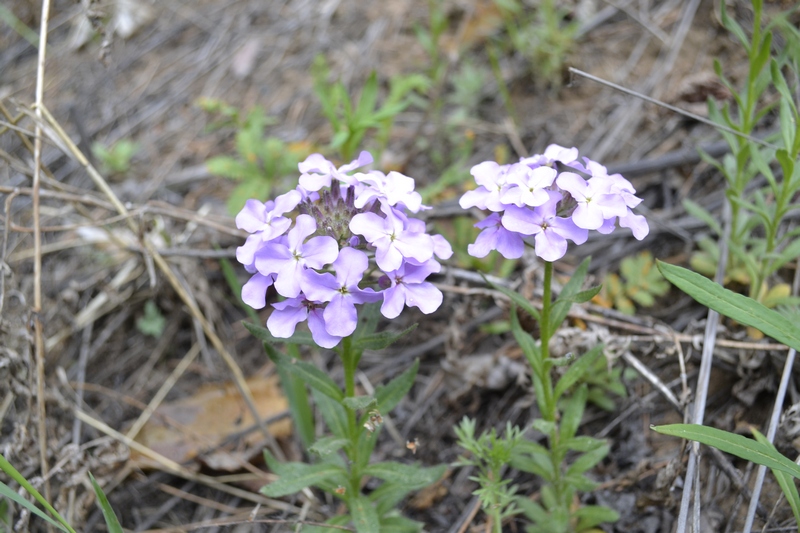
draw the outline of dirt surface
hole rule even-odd
[[[124,526],[136,531],[181,530],[199,527],[240,531],[289,531],[296,519],[323,521],[339,511],[332,499],[312,492],[279,503],[257,493],[268,478],[259,450],[276,444],[259,431],[231,380],[241,371],[284,456],[301,461],[303,453],[287,422],[287,409],[274,384],[274,367],[240,322],[247,317],[224,278],[220,258],[230,258],[243,239],[225,205],[235,183],[209,174],[204,161],[235,150],[232,128],[210,129],[212,118],[197,105],[198,98],[217,98],[245,111],[259,105],[276,120],[267,132],[287,142],[324,147],[332,136],[313,91],[311,66],[318,53],[327,57],[332,75],[356,93],[374,69],[385,96],[390,77],[425,71],[431,64],[414,31],[428,23],[429,3],[423,0],[374,1],[332,0],[119,1],[109,6],[55,0],[51,9],[43,103],[80,150],[130,139],[140,147],[127,171],[105,176],[131,216],[123,219],[67,148],[48,141],[43,148],[41,280],[34,276],[31,185],[33,158],[21,139],[33,139],[34,121],[24,114],[35,100],[37,50],[7,24],[0,24],[0,101],[9,115],[0,118],[0,195],[4,228],[0,325],[0,448],[4,456],[43,491],[40,454],[46,452],[50,500],[77,528],[88,531],[104,528],[85,472],[91,471],[104,487]],[[707,228],[684,212],[681,201],[688,197],[720,213],[724,180],[696,157],[695,147],[719,140],[713,129],[566,71],[555,83],[540,79],[536,68],[518,54],[502,53],[497,62],[502,84],[492,74],[488,44],[504,32],[490,1],[444,1],[449,26],[441,42],[449,66],[441,96],[458,92],[458,71],[466,61],[482,69],[483,82],[461,121],[446,121],[458,108],[449,100],[439,118],[413,105],[399,115],[378,167],[399,169],[424,186],[435,182],[444,167],[432,154],[452,152],[467,139],[473,144],[463,168],[500,156],[509,160],[542,150],[551,143],[580,147],[581,154],[625,171],[643,198],[652,233],[640,243],[625,232],[595,237],[556,266],[562,283],[582,258],[591,255],[594,282],[618,270],[621,259],[643,250],[671,263],[684,264]],[[625,368],[626,397],[616,397],[613,411],[589,406],[580,432],[609,439],[612,453],[592,474],[602,487],[581,501],[616,508],[622,519],[605,531],[654,533],[674,530],[687,456],[680,441],[651,432],[649,425],[683,421],[692,404],[706,311],[675,290],[633,317],[593,304],[575,311],[557,340],[562,354],[605,342],[609,367]],[[537,413],[525,372],[525,361],[510,335],[488,335],[479,326],[508,317],[508,301],[454,262],[436,281],[446,296],[442,308],[429,318],[410,310],[385,328],[421,323],[414,336],[391,349],[363,356],[360,382],[365,391],[403,372],[416,357],[422,365],[409,397],[390,415],[375,457],[420,461],[427,466],[454,462],[460,453],[452,427],[465,416],[477,418],[479,429],[529,424]],[[717,57],[735,82],[746,72],[745,54],[724,31],[711,1],[605,2],[587,0],[567,5],[582,30],[566,65],[702,114],[707,93],[715,91],[712,62]],[[722,322],[705,422],[748,435],[750,423],[764,431],[787,350],[748,338],[740,326]],[[403,512],[435,531],[483,531],[486,518],[478,511],[469,469],[452,468],[441,482],[406,501]],[[704,449],[701,461],[701,531],[740,531],[749,498],[738,475],[753,477],[745,463]],[[791,511],[768,474],[756,526],[792,527]],[[535,300],[540,294],[541,265],[526,255],[508,278],[512,287]],[[461,185],[454,185],[435,196],[430,222],[448,232]],[[636,357],[682,401],[678,410],[629,365]],[[29,28],[39,28],[40,7],[31,0],[11,0],[10,10]],[[43,324],[45,388],[38,393],[34,347],[36,319]],[[137,21],[136,31],[126,38],[114,32],[114,11],[125,7]],[[165,321],[161,336],[145,335],[148,302],[155,303]],[[330,351],[304,354],[340,380],[342,373]],[[77,26],[88,14],[101,32],[77,47]],[[511,470],[520,492],[536,496],[539,481]],[[19,530],[44,530],[43,521],[16,513],[13,520]],[[745,26],[752,13],[743,2],[732,2],[730,10]],[[162,254],[169,274],[141,248],[145,240]],[[38,424],[42,391],[46,410],[46,442],[42,445]],[[508,87],[515,114],[512,120],[501,96],[501,85]],[[687,153],[682,165],[667,164],[664,155]],[[42,312],[34,314],[36,284],[42,289]],[[421,443],[415,456],[404,445],[415,437]],[[524,531],[522,520],[508,525],[508,531]],[[164,401],[154,417],[145,407]],[[254,515],[274,523],[246,523]],[[798,453],[785,441],[784,453]]]

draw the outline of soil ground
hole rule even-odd
[[[34,121],[27,115],[35,96],[37,49],[6,23],[0,25],[0,100],[8,114],[0,119],[0,191],[4,229],[0,284],[0,447],[4,456],[40,488],[41,450],[46,452],[50,498],[79,530],[104,528],[85,472],[91,471],[105,489],[124,526],[135,531],[190,530],[285,531],[297,520],[324,520],[339,511],[333,501],[315,492],[281,502],[261,498],[256,491],[268,478],[258,455],[267,442],[251,421],[232,382],[233,366],[245,376],[286,457],[300,461],[304,455],[286,422],[288,410],[275,385],[273,366],[241,322],[247,318],[225,279],[221,264],[244,241],[225,205],[236,182],[209,174],[204,162],[216,155],[235,155],[233,128],[210,128],[214,119],[197,105],[198,99],[219,99],[246,112],[258,104],[276,121],[266,131],[286,142],[323,148],[332,135],[313,90],[311,65],[323,53],[334,77],[356,93],[374,70],[385,96],[391,77],[427,71],[431,63],[414,30],[427,25],[430,6],[427,1],[285,0],[117,1],[108,5],[55,0],[51,8],[43,103],[84,154],[94,142],[108,147],[127,139],[139,146],[127,170],[105,176],[141,233],[135,234],[64,146],[44,143],[41,207],[43,271],[34,276],[31,185],[33,158],[21,139],[33,139]],[[414,104],[399,115],[377,167],[399,169],[423,186],[435,184],[449,156],[471,141],[463,169],[484,160],[540,153],[551,143],[579,147],[581,153],[625,173],[641,195],[652,233],[640,243],[621,230],[572,249],[556,271],[562,283],[583,258],[592,255],[591,276],[599,283],[627,257],[646,250],[662,260],[685,265],[707,227],[686,214],[681,201],[691,198],[720,216],[725,181],[696,155],[696,147],[719,140],[713,129],[566,71],[549,81],[520,53],[501,49],[493,75],[489,46],[503,40],[504,26],[491,1],[455,0],[442,3],[449,24],[440,44],[448,71],[437,93],[445,104],[438,116]],[[684,421],[692,405],[706,311],[676,290],[631,317],[593,303],[575,311],[557,340],[562,354],[605,342],[609,367],[623,368],[627,395],[614,398],[614,409],[588,408],[580,432],[609,439],[611,454],[592,472],[601,487],[581,500],[615,508],[622,517],[605,531],[654,533],[674,530],[687,456],[681,441],[654,434],[649,425]],[[465,416],[476,418],[480,429],[528,424],[537,415],[521,354],[510,335],[490,335],[480,326],[508,318],[508,302],[465,266],[452,262],[436,281],[446,296],[442,308],[430,318],[410,310],[384,328],[421,324],[412,337],[391,349],[364,355],[359,379],[364,391],[399,374],[417,357],[421,371],[409,396],[388,418],[375,456],[433,465],[454,462],[460,454],[452,427]],[[564,64],[701,114],[708,94],[725,98],[725,89],[713,82],[713,61],[718,58],[734,83],[746,73],[746,56],[719,23],[719,7],[710,1],[582,2],[562,3],[581,31]],[[765,431],[787,350],[746,336],[741,327],[723,321],[711,379],[705,423],[748,435],[751,424]],[[705,449],[701,461],[701,531],[741,531],[752,476],[748,465]],[[486,518],[478,511],[469,469],[451,468],[443,480],[404,503],[403,513],[424,523],[428,531],[484,531]],[[768,475],[756,526],[792,528],[792,514]],[[434,196],[430,223],[445,233],[453,230],[454,202],[465,184],[455,183]],[[507,278],[511,287],[536,300],[542,265],[526,255]],[[630,366],[635,356],[683,402],[677,410]],[[26,27],[39,28],[40,6],[31,0],[11,0],[9,9]],[[37,319],[43,324],[45,386],[38,393],[33,343]],[[337,378],[342,378],[332,352],[304,354]],[[476,68],[477,88],[459,101],[465,63]],[[164,319],[160,336],[146,335],[149,301]],[[510,471],[521,493],[537,495],[538,481]],[[753,15],[747,3],[733,1],[728,9],[746,27]],[[172,279],[141,248],[145,239],[163,254]],[[19,530],[44,530],[43,522],[15,513],[13,520]],[[80,21],[93,20],[99,33],[77,46]],[[155,397],[165,404],[138,430],[134,425]],[[146,452],[151,449],[180,464],[179,475]],[[136,30],[126,38],[113,28],[116,20],[131,21]],[[46,442],[41,446],[39,395],[44,394]],[[36,284],[43,290],[41,312],[34,314]],[[421,445],[412,456],[404,442],[417,438]],[[769,13],[791,7],[778,1],[767,6]],[[524,531],[522,520],[507,524],[508,531]],[[686,155],[680,164],[666,163],[673,154]],[[501,95],[508,89],[514,116]]]

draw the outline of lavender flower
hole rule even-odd
[[[355,331],[358,319],[358,305],[382,301],[381,313],[388,318],[396,318],[406,305],[430,314],[442,304],[442,293],[425,279],[442,268],[434,258],[448,259],[454,251],[441,235],[429,235],[424,222],[408,215],[426,209],[414,187],[414,179],[395,172],[386,175],[378,171],[352,172],[372,162],[372,155],[363,151],[357,159],[339,168],[319,154],[314,154],[298,165],[301,175],[296,189],[265,203],[250,199],[236,218],[237,227],[250,233],[244,244],[237,249],[237,258],[252,275],[242,290],[243,301],[257,309],[266,307],[268,289],[273,286],[286,300],[274,303],[266,326],[276,338],[290,338],[300,323],[306,321],[316,344],[330,349]],[[385,274],[382,278],[363,278],[371,263]]]
[[[474,226],[483,230],[474,243],[468,247],[468,252],[475,257],[484,257],[494,249],[507,258],[521,257],[526,237],[533,237],[535,253],[544,260],[551,262],[561,258],[566,252],[568,239],[579,245],[587,241],[589,229],[602,233],[610,233],[618,226],[631,229],[635,238],[641,240],[649,233],[646,219],[632,211],[640,202],[631,183],[619,174],[609,175],[605,167],[587,158],[579,159],[577,149],[550,144],[544,153],[521,159],[519,163],[502,166],[494,162],[484,162],[473,167],[471,171],[478,187],[462,196],[460,204],[463,208],[476,207],[494,212]]]

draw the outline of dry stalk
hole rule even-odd
[[[34,144],[34,164],[32,206],[34,230],[34,300],[32,314],[34,329],[34,337],[36,369],[38,426],[39,449],[41,474],[44,481],[44,496],[48,501],[52,501],[49,480],[49,469],[47,455],[46,411],[44,390],[45,380],[45,353],[43,327],[41,322],[42,298],[41,276],[42,270],[39,192],[42,148],[42,129],[39,125],[42,117],[45,60],[50,6],[50,0],[43,0],[42,4],[35,100],[36,115],[40,120],[36,122]],[[53,530],[50,525],[47,530]]]

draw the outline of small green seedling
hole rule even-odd
[[[332,127],[333,133],[330,145],[331,150],[339,153],[344,162],[353,159],[366,134],[373,130],[380,150],[386,148],[395,118],[411,103],[411,93],[415,91],[426,92],[430,82],[426,76],[419,74],[404,76],[397,76],[390,79],[390,90],[382,105],[378,106],[378,95],[379,91],[377,75],[373,70],[363,87],[358,100],[351,100],[343,81],[329,82],[330,72],[325,58],[320,54],[315,60],[312,70],[314,85],[314,91],[320,102],[323,114]]]
[[[95,158],[99,161],[103,171],[109,174],[121,174],[127,172],[130,168],[131,159],[139,151],[139,145],[132,141],[123,139],[119,141],[110,148],[108,148],[97,142],[92,145],[92,152]]]
[[[274,119],[265,117],[264,110],[257,106],[251,110],[243,121],[239,118],[241,114],[232,107],[223,105],[213,106],[207,102],[206,107],[217,110],[223,116],[225,123],[232,123],[238,128],[235,137],[236,157],[228,156],[217,156],[207,161],[207,166],[210,173],[241,182],[231,194],[228,201],[228,209],[233,214],[241,210],[247,199],[253,198],[262,199],[268,198],[276,180],[284,176],[296,173],[298,163],[308,155],[308,149],[304,144],[289,145],[280,139],[265,135],[264,131],[267,125],[274,123]]]

